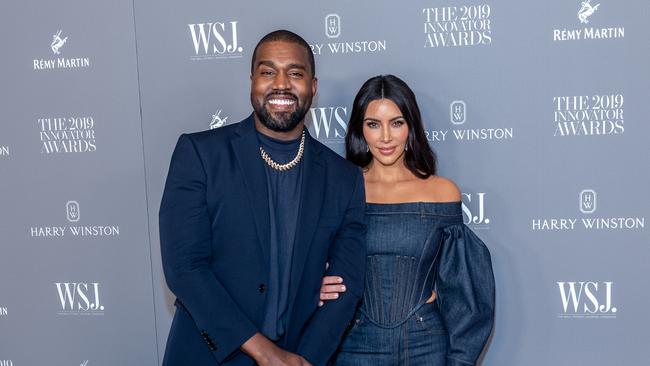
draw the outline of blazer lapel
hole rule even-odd
[[[248,193],[250,203],[250,207],[253,213],[258,240],[264,257],[265,263],[268,263],[269,257],[270,224],[269,213],[269,205],[267,181],[264,170],[263,162],[259,153],[259,144],[254,126],[254,121],[252,115],[241,123],[237,131],[237,136],[231,140],[231,142],[236,160],[243,173],[245,184],[245,188]]]
[[[294,298],[298,289],[307,257],[311,246],[313,236],[319,221],[322,206],[325,194],[325,163],[320,154],[321,147],[307,132],[307,139],[305,149],[303,165],[303,173],[301,191],[301,201],[299,213],[297,230],[294,245],[294,251],[292,263],[291,282],[289,297],[289,304],[293,304]]]

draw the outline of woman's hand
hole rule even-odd
[[[324,300],[334,300],[338,298],[340,293],[346,292],[346,288],[343,282],[343,278],[338,276],[324,276],[323,279],[321,288],[320,293],[320,300],[318,306],[320,307],[324,305]]]

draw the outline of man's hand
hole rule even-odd
[[[338,276],[324,276],[323,279],[321,288],[320,293],[320,300],[318,306],[323,306],[325,300],[333,300],[338,299],[340,293],[346,292],[346,288],[343,282],[343,278]]]
[[[309,362],[299,355],[283,350],[277,346],[260,333],[257,333],[245,342],[241,347],[242,351],[254,359],[259,366],[312,366]]]

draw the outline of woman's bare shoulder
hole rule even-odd
[[[457,185],[450,179],[438,175],[432,176],[426,179],[426,189],[425,191],[430,201],[437,202],[456,202],[461,200],[461,193]]]

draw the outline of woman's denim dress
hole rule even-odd
[[[462,223],[461,202],[436,203],[418,202],[394,204],[367,204],[366,209],[368,251],[365,288],[362,302],[347,332],[335,361],[335,365],[375,366],[392,365],[411,365],[446,366],[474,365],[482,350],[492,329],[494,305],[494,281],[489,251],[477,236]],[[438,295],[434,302],[426,304],[433,289]]]

